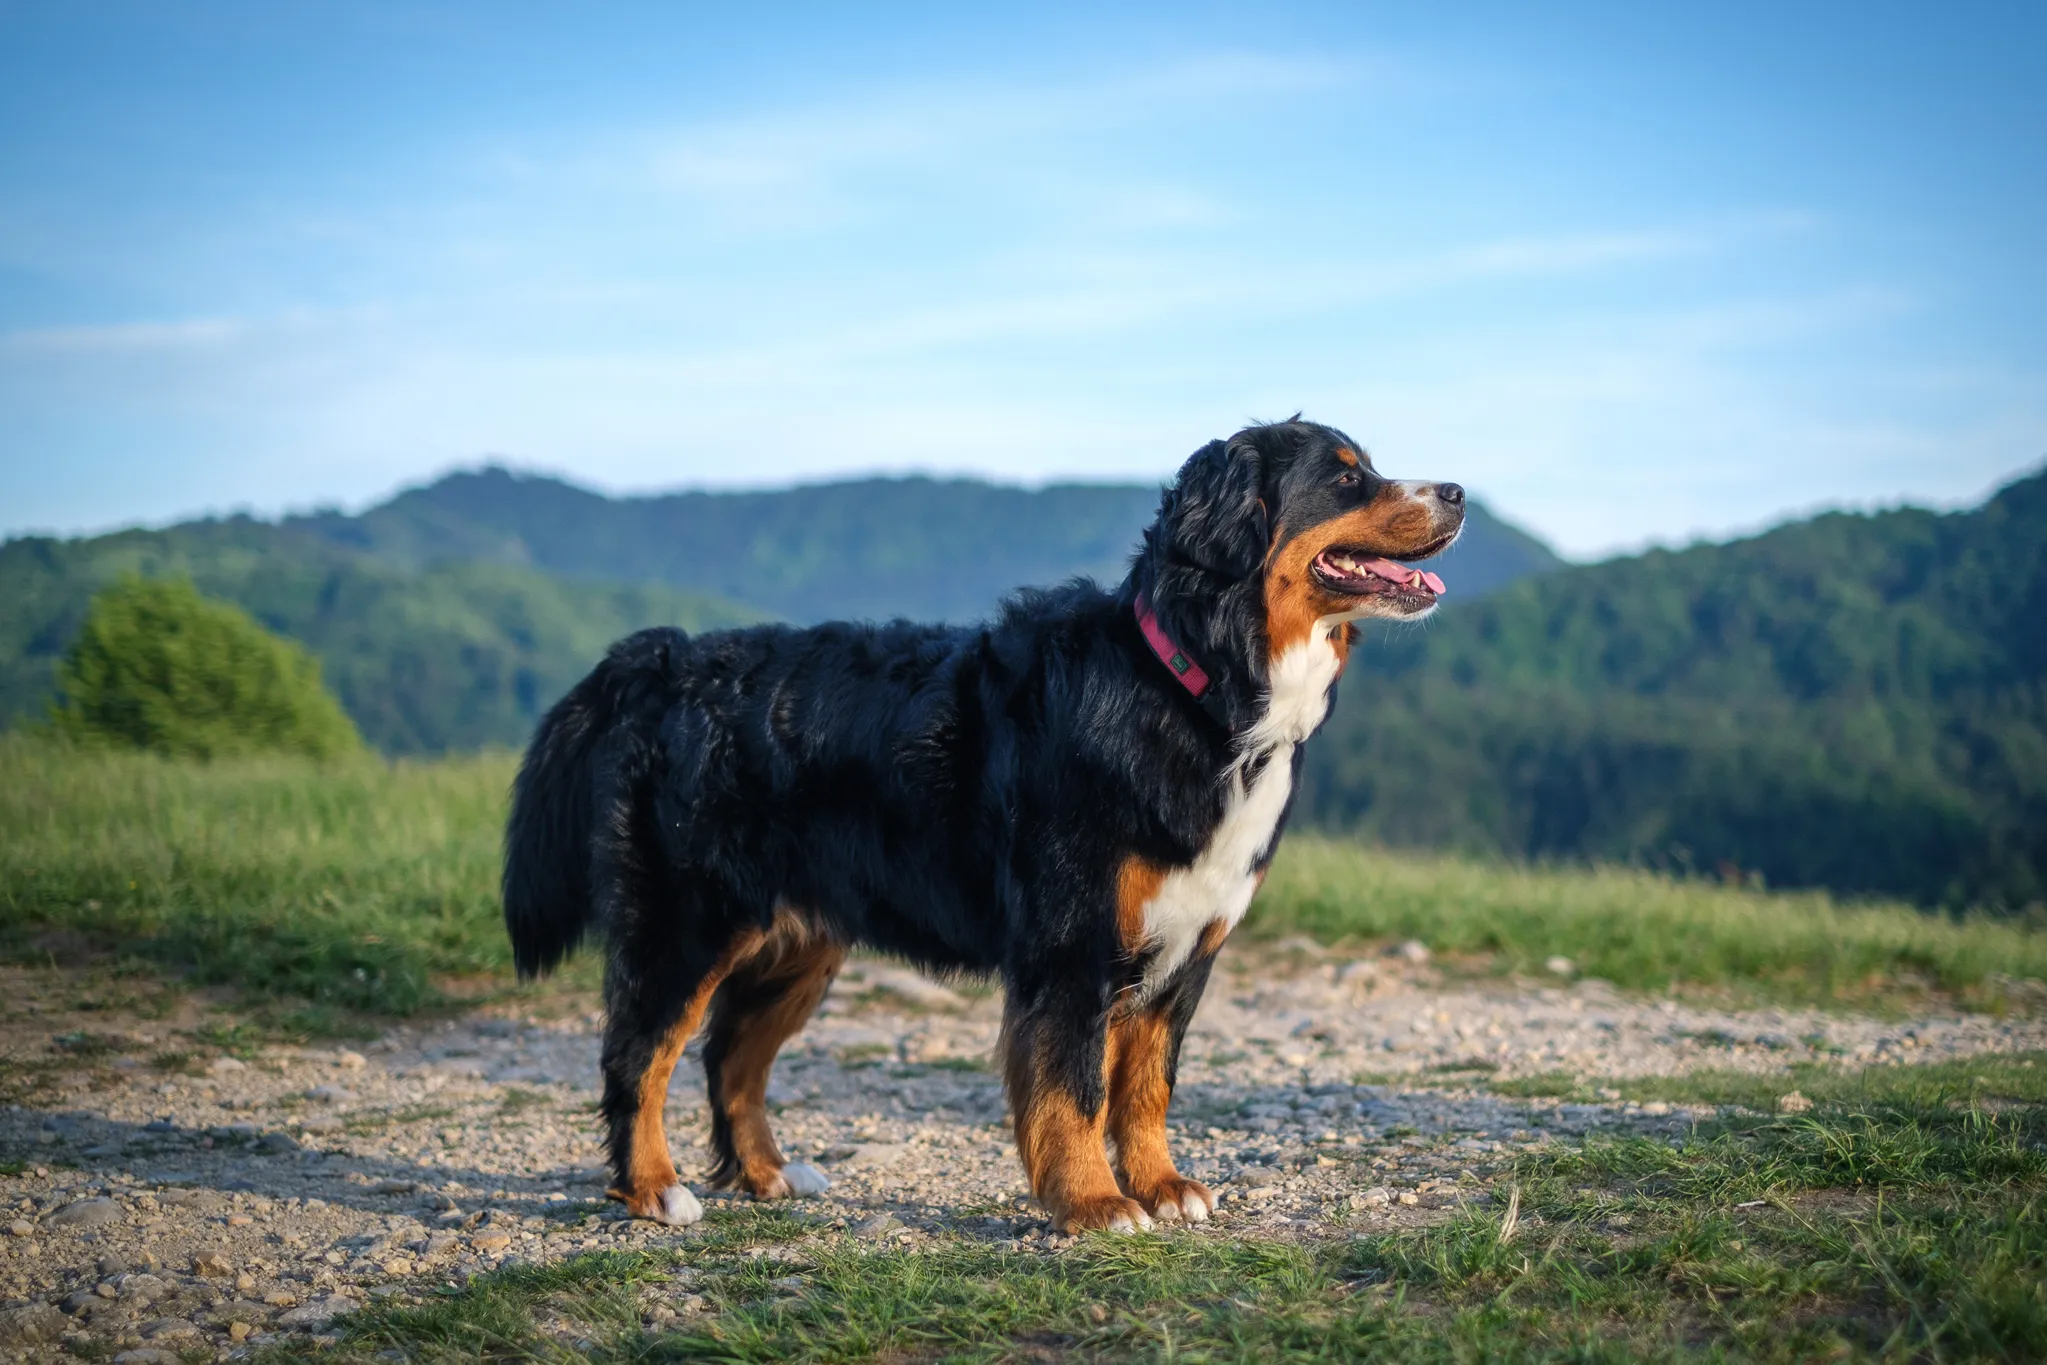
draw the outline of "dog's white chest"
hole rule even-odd
[[[1172,869],[1144,910],[1144,933],[1153,950],[1139,993],[1149,997],[1185,963],[1210,925],[1220,923],[1223,933],[1233,929],[1247,911],[1258,884],[1254,868],[1271,847],[1291,793],[1294,750],[1323,723],[1341,660],[1330,639],[1331,625],[1318,623],[1307,641],[1286,651],[1272,668],[1265,712],[1240,742],[1240,757],[1224,778],[1229,785],[1224,816],[1190,867]]]

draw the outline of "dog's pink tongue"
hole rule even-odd
[[[1442,579],[1429,571],[1418,571],[1389,559],[1380,558],[1359,562],[1358,567],[1386,580],[1404,585],[1412,584],[1418,572],[1421,581],[1434,595],[1442,595],[1446,590]]]

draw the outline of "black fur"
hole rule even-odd
[[[675,629],[648,629],[624,640],[544,718],[518,778],[507,838],[504,907],[521,974],[547,972],[593,928],[609,940],[605,1105],[615,1162],[623,1164],[640,1073],[691,991],[737,934],[764,931],[784,907],[832,942],[875,947],[936,971],[1000,976],[1007,990],[1012,1048],[1031,1049],[1086,1113],[1102,1104],[1102,1020],[1142,968],[1117,938],[1117,869],[1132,855],[1164,868],[1190,864],[1224,813],[1224,774],[1261,705],[1268,659],[1262,572],[1274,539],[1370,502],[1384,481],[1331,487],[1335,450],[1356,445],[1332,429],[1294,422],[1250,429],[1197,451],[1168,490],[1124,581],[1110,592],[1086,582],[1015,595],[988,624],[768,626],[690,637]],[[1146,646],[1132,612],[1139,594],[1214,680],[1214,715],[1189,695]],[[1173,1065],[1210,965],[1197,957],[1155,1005],[1170,1011]],[[721,1030],[750,986],[732,979],[718,995],[705,1060],[714,1070]],[[729,1135],[715,1132],[724,1178],[732,1177]]]

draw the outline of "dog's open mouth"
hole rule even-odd
[[[1387,558],[1372,556],[1364,552],[1332,548],[1321,553],[1312,562],[1311,568],[1318,581],[1333,591],[1352,596],[1383,596],[1413,603],[1432,602],[1446,591],[1443,581],[1436,574],[1416,569]]]

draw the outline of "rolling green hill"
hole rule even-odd
[[[1304,812],[1317,823],[1397,844],[1444,846],[1516,856],[1629,860],[1945,903],[2047,901],[2047,473],[2011,484],[1978,510],[1946,515],[1912,509],[1869,515],[1829,514],[1746,540],[1573,568],[1513,585],[1443,616],[1426,630],[1376,637],[1354,658],[1335,717],[1310,753]]]
[[[1530,859],[1609,860],[1948,904],[2023,906],[2047,901],[2047,478],[2034,475],[1968,512],[1821,516],[1745,540],[1569,568],[1512,528],[1485,517],[1444,565],[1454,596],[1426,629],[1376,632],[1355,657],[1331,724],[1308,752],[1303,821],[1380,841]],[[621,633],[658,621],[698,630],[766,615],[972,617],[1016,584],[1115,574],[1155,495],[1150,489],[1068,486],[1035,491],[920,479],[874,480],[765,493],[608,499],[559,482],[489,470],[449,477],[353,517],[327,513],[271,525],[242,518],[73,541],[26,538],[0,546],[0,718],[40,714],[52,671],[93,590],[122,570],[180,573],[310,647],[367,739],[390,753],[521,744],[539,713]]]
[[[202,591],[242,606],[269,628],[304,643],[320,658],[326,680],[372,745],[400,753],[522,744],[542,711],[590,667],[613,639],[645,624],[670,623],[696,630],[757,620],[757,613],[671,588],[580,583],[508,565],[451,563],[407,569],[298,531],[245,519],[191,523],[165,531],[131,531],[86,540],[20,539],[0,545],[0,719],[14,721],[43,714],[50,696],[55,662],[75,633],[93,593],[123,572],[189,576]]]
[[[1157,486],[1064,484],[1032,489],[966,480],[880,478],[759,492],[676,494],[615,500],[553,479],[489,468],[445,477],[356,516],[329,514],[293,520],[289,525],[394,562],[414,566],[456,560],[520,564],[574,577],[629,583],[661,582],[748,605],[792,622],[893,617],[963,621],[984,616],[1003,595],[1022,585],[1050,586],[1075,575],[1120,582],[1140,531],[1157,510]],[[1547,547],[1474,504],[1466,534],[1441,565],[1455,595],[1475,595],[1560,563]]]
[[[245,607],[269,628],[308,644],[363,735],[386,752],[402,753],[523,744],[542,710],[598,659],[608,642],[644,625],[668,623],[695,630],[771,617],[800,620],[852,617],[975,618],[1017,585],[1054,583],[1082,573],[1115,581],[1158,497],[1155,487],[1069,484],[1035,491],[964,480],[876,479],[767,492],[612,499],[558,481],[491,470],[449,476],[354,516],[326,512],[271,524],[244,517],[69,541],[35,537],[0,544],[0,724],[44,713],[56,660],[75,632],[93,592],[123,571],[189,575],[203,591]],[[1464,594],[1555,566],[1556,558],[1536,540],[1480,512],[1449,568]]]

